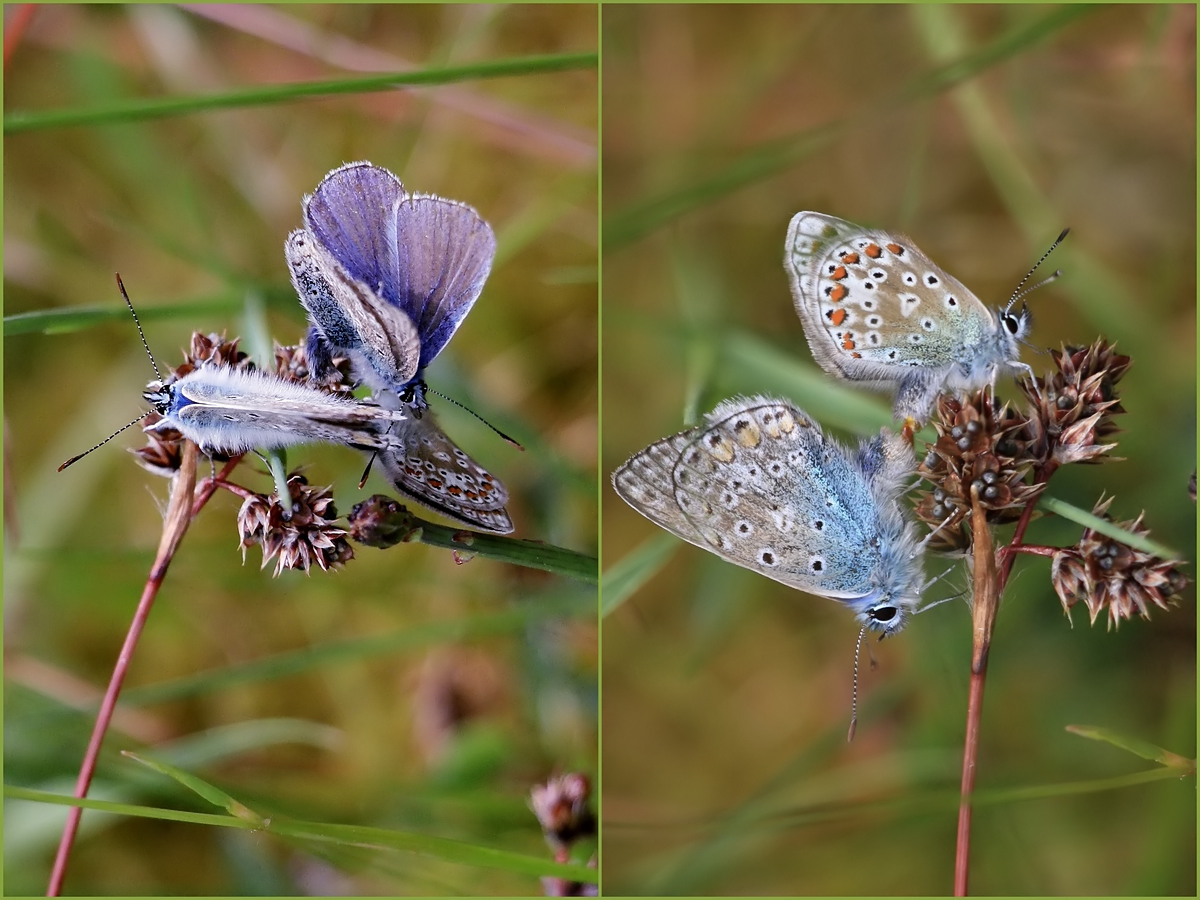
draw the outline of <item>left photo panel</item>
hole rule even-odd
[[[598,11],[596,5],[6,6],[5,15],[4,260],[5,889],[7,894],[484,896],[596,894],[598,882]]]

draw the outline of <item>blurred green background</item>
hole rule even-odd
[[[1109,337],[1135,362],[1123,385],[1119,462],[1064,470],[1051,481],[1050,493],[1088,510],[1103,492],[1116,493],[1112,514],[1125,521],[1144,509],[1154,535],[1194,562],[1195,507],[1186,490],[1196,459],[1195,7],[1191,6],[605,6],[603,18],[603,470],[606,476],[632,453],[698,419],[721,399],[739,393],[782,393],[839,434],[865,436],[889,421],[887,399],[834,384],[810,359],[782,265],[784,232],[793,213],[807,208],[905,234],[989,304],[1000,304],[1064,226],[1073,232],[1049,263],[1065,275],[1031,297],[1036,349]],[[941,605],[874,650],[879,668],[862,673],[858,737],[846,745],[855,623],[836,603],[803,596],[664,535],[605,487],[602,652],[604,889],[607,894],[934,895],[950,892],[970,646],[970,617],[962,601]],[[1153,764],[1065,732],[1070,723],[1104,726],[1194,757],[1196,730],[1194,589],[1173,609],[1108,632],[1077,612],[1072,629],[1049,585],[1047,560],[1023,558],[1008,587],[991,655],[978,774],[971,879],[973,894],[1196,894],[1195,779],[1118,787],[1115,780]],[[1029,541],[1073,545],[1081,529],[1046,517],[1033,523]],[[930,576],[955,566],[931,596],[961,592],[968,581],[959,563],[930,559]],[[1050,364],[1043,349],[1022,354],[1039,374]],[[1020,801],[999,792],[1030,789]]]
[[[305,327],[283,258],[283,240],[301,221],[301,197],[342,161],[366,159],[394,170],[413,191],[436,193],[473,204],[498,233],[499,252],[481,299],[427,377],[433,387],[470,406],[527,447],[522,454],[443,401],[438,418],[452,438],[507,484],[516,534],[594,555],[597,543],[597,72],[587,63],[571,69],[421,88],[260,103],[234,110],[6,133],[4,175],[5,314],[91,309],[112,315],[60,333],[5,333],[5,776],[8,784],[70,794],[91,724],[157,544],[167,482],[148,475],[123,451],[143,442],[133,429],[60,475],[54,467],[136,415],[152,372],[112,279],[120,271],[161,366],[176,364],[192,330],[245,334],[247,307],[262,303],[274,339],[295,344]],[[531,784],[558,770],[596,771],[596,587],[479,558],[460,566],[447,551],[414,544],[381,551],[359,547],[357,559],[337,574],[262,573],[256,548],[239,560],[233,496],[220,493],[194,524],[171,569],[135,659],[125,705],[105,746],[92,796],[178,809],[214,810],[177,785],[116,754],[136,747],[209,778],[263,814],[383,827],[550,858],[527,804]],[[247,88],[598,50],[595,6],[39,6],[6,61],[5,110],[112,109],[128,100],[223,94]],[[445,863],[423,855],[333,847],[321,855],[267,836],[87,812],[67,881],[68,894],[515,894],[541,890],[531,875]],[[65,809],[9,800],[5,809],[5,887],[8,894],[42,893]],[[341,512],[387,485],[375,477],[359,492],[363,457],[339,447],[312,447],[289,454],[314,484],[331,484]],[[265,492],[271,483],[248,462],[238,476]],[[5,8],[7,36],[20,9]]]

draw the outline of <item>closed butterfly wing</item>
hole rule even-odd
[[[300,229],[291,233],[285,245],[285,254],[295,289],[313,324],[307,342],[308,358],[315,377],[323,377],[331,367],[333,352],[345,353],[365,363],[366,370],[357,373],[377,386],[399,390],[417,375],[422,346],[416,325],[403,309],[379,301],[378,296],[367,284],[353,277],[311,233]]]
[[[612,478],[616,490],[632,507],[668,531],[727,560],[797,589],[845,603],[871,628],[891,634],[903,626],[903,610],[915,605],[919,596],[919,552],[913,533],[900,515],[893,492],[878,489],[891,480],[892,464],[875,451],[863,458],[823,435],[819,426],[798,408],[782,401],[757,397],[726,401],[709,414],[705,424],[649,446],[618,469]],[[860,467],[866,461],[889,478],[882,479]]]
[[[464,525],[499,534],[512,533],[513,526],[506,509],[508,495],[504,485],[459,448],[438,426],[431,411],[426,411],[421,418],[411,418],[395,424],[390,433],[391,446],[378,454],[377,463],[397,490],[426,507]]]
[[[851,596],[856,592],[839,587],[845,581],[862,582],[862,577],[826,577],[837,561],[823,558],[828,554],[811,552],[816,543],[807,539],[815,531],[823,542],[835,540],[848,549],[843,561],[851,565],[870,564],[861,556],[870,536],[846,510],[870,507],[870,497],[862,478],[830,477],[831,469],[849,469],[843,456],[827,453],[820,428],[799,410],[758,398],[751,402],[732,401],[717,408],[703,425],[653,445],[618,469],[613,483],[621,496],[662,527],[737,564],[794,587],[827,596]]]
[[[706,536],[691,519],[682,516],[675,494],[675,487],[672,474],[683,452],[695,441],[696,428],[661,440],[636,453],[613,473],[612,482],[617,494],[637,511],[655,524],[680,538],[704,549],[715,552],[714,541],[717,536]]]
[[[1019,360],[1019,341],[1029,332],[1029,312],[991,311],[959,281],[935,264],[908,238],[815,212],[800,212],[790,221],[784,257],[796,308],[815,360],[830,374],[852,382],[896,389],[895,415],[925,422],[940,391],[965,392],[992,382],[1000,369],[1028,370]]]

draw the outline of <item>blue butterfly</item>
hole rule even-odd
[[[460,522],[501,534],[512,531],[504,486],[460,449],[436,425],[425,398],[424,370],[449,341],[476,301],[489,274],[496,247],[493,230],[470,205],[430,195],[409,194],[394,173],[367,162],[355,162],[331,171],[304,201],[304,228],[291,233],[284,249],[294,285],[311,322],[307,346],[312,373],[319,378],[331,368],[334,354],[349,356],[356,376],[375,388],[377,401],[388,407],[390,393],[413,415],[392,427],[395,449],[379,452],[378,459],[396,488],[424,505]]]
[[[358,375],[375,387],[394,391],[418,410],[425,409],[423,371],[443,349],[476,302],[490,271],[496,245],[493,231],[471,206],[441,197],[408,193],[398,178],[389,171],[366,162],[348,163],[328,174],[304,204],[305,228],[291,233],[286,251],[293,282],[312,321],[308,341],[309,358],[318,372],[328,367],[333,353],[350,355]]]

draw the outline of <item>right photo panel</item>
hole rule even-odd
[[[1195,6],[609,5],[602,7],[602,870],[604,895],[1196,895],[1196,185]]]

